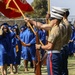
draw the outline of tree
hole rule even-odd
[[[34,7],[35,14],[31,16],[36,17],[45,17],[47,10],[48,10],[47,5],[47,0],[34,0],[31,5],[32,5],[33,9]]]

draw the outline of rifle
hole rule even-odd
[[[35,75],[41,75],[41,65],[40,58],[40,54],[39,50],[36,50],[36,54],[37,60],[35,66]],[[39,44],[40,43],[38,33],[38,31],[36,31],[36,44]]]
[[[41,63],[44,65],[46,65],[46,61],[47,55],[47,50],[46,53],[45,53],[43,58],[41,59]],[[47,4],[48,2],[48,13],[50,16],[50,0],[48,0]],[[46,21],[46,24],[50,24],[50,20],[48,18]],[[48,37],[50,33],[50,29],[47,33],[47,37]],[[46,43],[48,43],[47,41]]]
[[[40,55],[39,50],[36,50],[36,52],[37,60],[38,60],[35,65],[35,71],[36,75],[41,75],[41,66],[40,59]],[[29,22],[27,22],[29,26],[33,32],[36,36],[36,43],[39,44],[39,42],[38,33],[34,31],[34,30],[31,26]],[[23,13],[21,9],[19,7],[15,1],[16,0],[13,0],[14,3],[24,18],[25,20],[26,17]],[[26,44],[22,42],[21,42],[24,46]]]

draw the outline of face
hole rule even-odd
[[[3,30],[6,34],[7,31],[7,27],[4,27]]]
[[[16,34],[16,29],[14,29],[13,30]]]
[[[57,23],[57,19],[52,19],[54,20],[51,20],[50,24],[51,22],[51,25],[53,25]]]
[[[46,16],[47,20],[48,19],[50,18],[50,14],[47,13]]]
[[[24,28],[22,28],[21,27],[20,32],[23,32],[24,30]]]
[[[27,27],[29,28],[30,27],[27,23]]]

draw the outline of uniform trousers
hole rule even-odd
[[[69,50],[67,45],[65,46],[64,46],[60,53],[61,57],[61,61],[62,71],[62,75],[68,75],[68,50]]]
[[[60,64],[61,66],[60,62],[61,64],[60,57],[60,53],[48,53],[47,58],[47,67],[48,75],[61,75],[61,69]]]

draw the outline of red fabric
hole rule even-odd
[[[18,6],[19,6],[21,10],[25,12],[29,12],[33,11],[33,9],[30,4],[26,2],[26,3],[21,2],[21,0],[15,0]],[[11,0],[10,4],[9,2],[9,7],[12,8],[16,9],[17,10],[18,10],[16,6],[13,1],[14,0]],[[7,4],[8,2],[8,0],[4,0],[4,3]]]
[[[4,14],[6,17],[11,18],[15,18],[23,16],[19,13],[9,9],[6,9],[6,5],[2,2],[0,2],[0,12]]]
[[[52,52],[50,55],[50,75],[53,75],[52,63]]]

